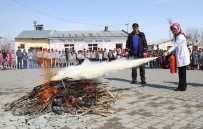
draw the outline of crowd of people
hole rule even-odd
[[[9,51],[11,50],[4,51],[6,50],[0,50],[0,70],[11,69],[28,69],[46,67],[68,67],[68,66],[81,64],[85,59],[89,59],[91,61],[103,62],[104,61],[110,61],[121,58],[129,58],[129,55],[127,50],[123,49],[105,50],[107,49],[98,48],[98,50],[91,51],[89,50],[81,50],[77,52],[74,50],[65,50],[59,51],[61,50],[47,49],[36,49],[25,51],[27,50],[21,50],[20,48],[15,52],[14,50]],[[146,56],[144,57],[159,57],[155,60],[151,61],[146,64],[146,68],[157,69],[166,69],[170,67],[169,65],[169,61],[168,57],[164,56],[164,54],[162,54],[166,51],[161,49],[155,49],[157,50],[148,51]],[[188,69],[194,70],[203,69],[203,49],[195,46],[191,50],[189,47],[191,63],[188,67]]]
[[[104,50],[99,48],[96,50],[92,51],[84,49],[77,52],[74,50],[65,50],[59,51],[61,50],[47,49],[34,49],[26,51],[25,49],[23,50],[22,51],[20,47],[16,52],[14,50],[8,51],[10,50],[4,51],[5,50],[0,51],[0,69],[28,69],[46,67],[44,68],[53,67],[68,67],[68,66],[81,64],[85,59],[87,59],[91,61],[100,61],[98,62],[107,61],[111,61],[116,59],[119,58],[127,56],[125,52],[120,49],[111,50],[107,51],[105,48]]]
[[[166,52],[166,50],[158,49],[156,50],[148,51],[148,57],[158,57],[157,59],[149,62],[146,66],[147,68],[156,69],[168,69],[170,67],[169,58],[171,56],[164,56],[164,52]],[[195,46],[191,49],[188,47],[190,54],[190,61],[191,63],[187,67],[188,70],[203,70],[203,49],[201,48],[197,48],[199,47]]]

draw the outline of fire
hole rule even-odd
[[[86,85],[85,88],[85,90],[89,90],[88,91],[92,90],[92,86],[88,85]]]
[[[104,116],[106,116],[102,113],[110,113],[107,108],[110,108],[110,103],[115,101],[117,99],[116,95],[113,94],[108,91],[104,88],[107,85],[104,85],[96,80],[81,80],[77,81],[69,80],[62,80],[64,81],[59,81],[46,83],[42,85],[34,87],[33,91],[32,91],[26,95],[17,100],[13,101],[12,103],[8,104],[5,105],[5,111],[13,110],[11,111],[15,115],[35,115],[44,113],[52,111],[60,114],[64,112],[68,112],[74,116],[79,114],[82,115],[88,113],[92,113]]]
[[[38,94],[39,96],[37,100],[37,102],[47,101],[51,99],[53,96],[53,95],[58,94],[58,88],[56,87],[51,87],[49,83],[48,84],[42,85],[41,89]]]

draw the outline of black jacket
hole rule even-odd
[[[146,53],[148,49],[147,42],[146,37],[145,39],[145,34],[143,32],[139,32],[138,37],[139,35],[139,42],[138,46],[139,46],[138,52],[138,56],[141,57],[143,57],[143,53]],[[133,51],[133,45],[132,36],[135,34],[133,32],[129,34],[126,42],[126,47],[129,51],[129,54],[132,55]]]

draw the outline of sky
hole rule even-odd
[[[189,28],[203,28],[203,0],[0,0],[0,37],[7,37],[14,38],[24,30],[33,30],[33,20],[37,21],[37,24],[43,24],[45,30],[70,31],[81,30],[79,31],[88,30],[104,30],[104,26],[108,26],[109,31],[114,30],[124,30],[130,32],[132,31],[132,23],[138,23],[140,31],[144,32],[146,36],[147,40],[149,44],[156,41],[169,38],[169,23],[168,19],[175,23],[176,22],[180,24],[184,32]]]

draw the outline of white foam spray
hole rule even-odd
[[[120,59],[110,62],[101,62],[103,63],[97,62],[91,62],[87,60],[86,60],[81,64],[83,65],[73,66],[72,66],[59,70],[57,74],[50,79],[53,81],[55,81],[60,80],[64,78],[71,78],[74,80],[87,79],[91,79],[101,77],[108,73],[115,71],[123,70],[129,68],[136,67],[143,64],[155,59],[157,58],[155,57],[151,57],[149,58],[145,58],[133,60]]]

